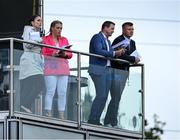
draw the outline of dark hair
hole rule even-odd
[[[116,24],[111,21],[105,21],[102,25],[101,31],[102,30],[106,27],[110,27],[111,24],[115,25]]]
[[[122,24],[122,28],[124,28],[126,26],[133,26],[133,23],[131,22],[126,22]]]
[[[33,15],[29,20],[29,25],[33,25],[30,23],[35,20],[37,17],[40,17],[40,15]]]
[[[51,29],[53,26],[54,28],[56,24],[62,24],[60,25],[64,24],[60,21],[58,20],[56,20],[51,23],[49,32],[51,33],[52,32]]]

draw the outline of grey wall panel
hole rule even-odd
[[[3,135],[4,132],[4,123],[0,122],[0,139],[4,139],[3,138],[4,133]]]
[[[89,138],[89,139],[93,139],[96,140],[94,139],[99,140],[109,140],[110,138],[103,137],[90,135]]]
[[[66,131],[55,129],[48,128],[32,125],[27,124],[23,124],[23,139],[84,139],[84,134],[72,132]]]

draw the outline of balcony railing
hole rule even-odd
[[[64,122],[74,123],[77,129],[91,129],[96,130],[102,129],[102,131],[128,132],[128,134],[139,135],[144,136],[144,64],[136,64],[130,65],[130,73],[122,70],[114,69],[117,73],[117,79],[119,76],[122,83],[125,83],[125,89],[121,88],[120,90],[123,90],[119,106],[118,115],[117,114],[118,123],[117,127],[109,128],[106,126],[101,126],[89,124],[87,122],[93,100],[95,96],[95,88],[90,76],[89,77],[88,70],[89,65],[88,61],[90,56],[98,57],[104,59],[109,59],[99,55],[87,53],[79,51],[66,49],[62,49],[47,45],[30,42],[19,39],[13,38],[7,38],[3,39],[0,39],[0,64],[1,68],[0,75],[0,89],[1,94],[0,103],[4,105],[0,109],[1,110],[8,110],[8,114],[9,118],[13,118],[15,116],[19,114],[27,116],[33,116],[37,118],[45,118],[53,121],[54,120],[58,121],[62,123]],[[37,95],[34,103],[31,107],[32,113],[23,111],[21,103],[29,100],[28,98],[24,98],[23,101],[20,98],[21,95],[20,88],[19,72],[20,68],[20,58],[24,52],[23,49],[23,43],[34,45],[41,47],[46,47],[61,50],[69,51],[73,53],[72,59],[69,59],[70,73],[68,77],[68,85],[66,95],[66,101],[65,118],[63,119],[59,119],[57,106],[58,106],[56,93],[53,100],[52,109],[52,116],[46,116],[44,110],[44,104],[46,88],[44,86],[44,90],[39,93],[33,93]],[[111,98],[109,94],[105,108],[101,116],[101,122],[103,122],[107,109],[108,104]],[[57,59],[56,57],[48,56],[52,61],[50,62],[53,68],[53,60]],[[111,59],[111,60],[127,63],[127,61],[118,59]],[[28,52],[33,54],[36,52]],[[61,61],[62,65],[65,62]],[[34,83],[29,83],[30,86]]]

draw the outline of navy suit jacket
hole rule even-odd
[[[117,57],[120,59],[126,60],[130,62],[130,63],[134,63],[135,62],[135,58],[134,56],[130,56],[131,53],[136,50],[136,47],[135,42],[136,41],[132,40],[130,42],[130,48],[127,48],[127,50],[124,55]],[[114,68],[125,70],[129,70],[129,64],[125,63],[121,63],[116,61],[111,61],[111,66]],[[123,37],[125,36],[121,35],[119,36],[113,41],[112,45],[115,45],[120,42],[126,39]]]
[[[99,32],[99,33],[94,35],[91,39],[90,41],[89,52],[95,54],[101,55],[107,57],[111,57],[111,58],[115,57],[113,55],[113,49],[112,49],[110,41],[108,39],[109,47],[110,50],[108,52],[106,42],[104,37],[102,33],[103,32]],[[99,57],[90,56],[89,61],[89,67],[88,72],[91,74],[95,74],[100,75],[98,74],[103,74],[104,71],[106,67],[107,61],[106,59],[98,58]]]

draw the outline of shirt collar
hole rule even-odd
[[[102,32],[101,32],[104,38],[108,40],[108,39],[104,33]]]
[[[131,39],[126,37],[126,36],[123,35],[126,41],[127,39],[130,43]]]

